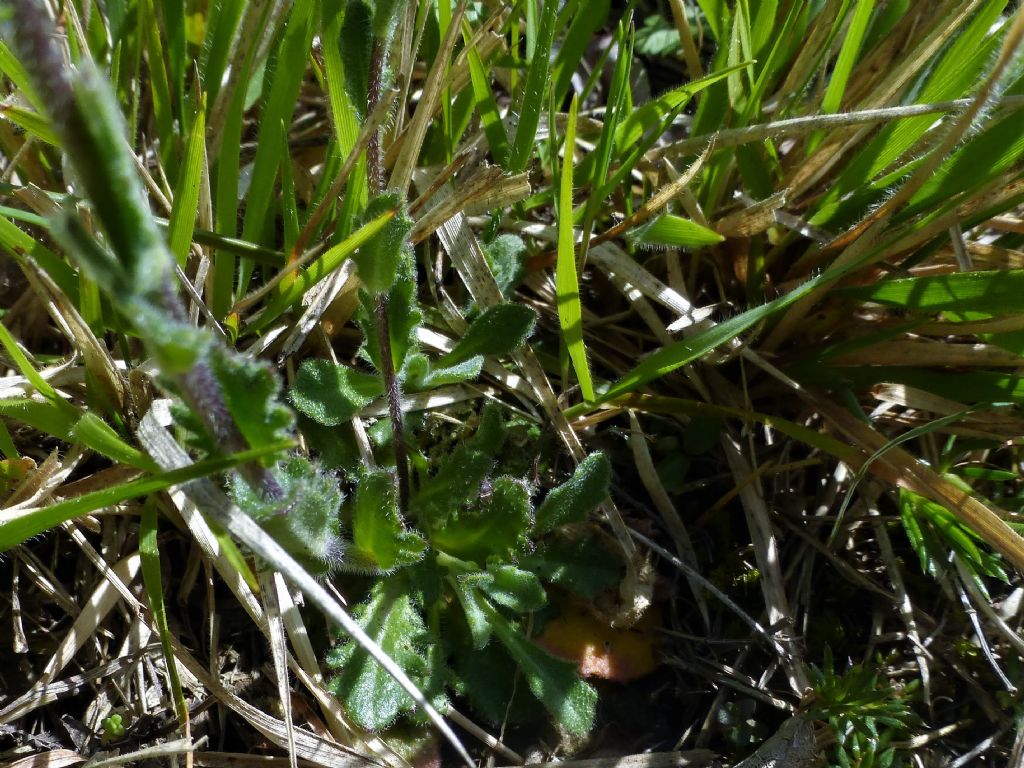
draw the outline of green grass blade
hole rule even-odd
[[[285,127],[291,123],[313,35],[313,17],[314,3],[310,0],[299,0],[293,7],[279,48],[269,94],[261,114],[259,135],[243,226],[243,239],[255,242],[262,242],[267,217],[281,160],[280,154]],[[243,287],[247,284],[251,268],[242,277],[241,283]]]
[[[36,111],[43,111],[45,107],[32,84],[27,72],[15,55],[4,43],[0,40],[0,71],[9,79],[18,93],[25,98]]]
[[[292,441],[283,441],[260,448],[204,461],[178,469],[153,475],[81,495],[40,509],[20,511],[0,517],[0,553],[5,551],[64,522],[132,499],[141,497],[200,478],[225,472],[240,464],[256,460],[286,450],[292,446]]]
[[[243,0],[216,0],[211,2],[208,9],[205,34],[199,64],[200,79],[209,104],[215,104],[231,51],[231,43],[236,31],[246,4]]]
[[[473,94],[487,140],[490,147],[492,156],[499,165],[504,166],[508,163],[508,139],[504,125],[501,119],[495,99],[490,87],[487,72],[475,47],[468,48],[468,60]],[[463,36],[468,46],[472,35],[472,31],[467,20],[463,19]]]
[[[734,65],[721,68],[711,74],[672,90],[634,109],[627,117],[623,118],[616,128],[615,141],[616,146],[621,152],[631,147],[644,136],[646,132],[658,124],[673,111],[683,106],[696,94],[716,83],[750,66],[750,62],[741,62]]]
[[[582,314],[574,238],[572,201],[573,187],[573,172],[578,101],[578,97],[574,95],[570,108],[565,138],[558,207],[558,232],[556,286],[558,315],[563,337],[585,401],[590,403],[595,397],[583,336]]]
[[[157,20],[153,0],[140,0],[137,8],[138,24],[138,33],[143,39],[147,57],[150,89],[149,97],[151,101],[157,127],[157,135],[160,140],[162,162],[170,180],[177,179],[170,161],[177,146],[174,126],[172,100],[160,32],[160,26]]]
[[[56,254],[37,241],[4,216],[0,216],[0,245],[12,253],[16,254],[15,258],[21,258],[20,254],[26,254],[31,257],[45,270],[71,302],[77,304],[78,300],[78,283],[76,275],[72,268]],[[44,219],[42,225],[48,226]]]
[[[593,402],[589,407],[606,403],[615,398],[633,391],[643,385],[662,377],[699,358],[776,313],[789,306],[810,293],[826,280],[834,280],[836,276],[829,271],[810,280],[791,292],[763,305],[750,309],[703,332],[690,338],[662,347],[636,366]],[[569,408],[565,413],[570,418],[588,410],[588,405]]]
[[[184,697],[173,651],[165,604],[157,538],[158,528],[156,503],[151,499],[144,505],[140,522],[139,539],[139,548],[143,580],[153,621],[160,638],[175,711],[180,724],[184,729],[188,716],[188,710]]]
[[[610,7],[610,0],[579,0],[575,13],[564,38],[560,42],[560,46],[555,59],[552,75],[552,86],[556,104],[561,104],[569,91],[573,75],[594,37],[607,23]]]
[[[324,60],[324,72],[327,88],[328,101],[340,155],[346,157],[355,147],[360,131],[360,127],[357,117],[358,111],[353,103],[345,86],[345,70],[340,51],[341,24],[343,20],[343,14],[335,9],[333,16],[329,16],[330,11],[324,8],[323,38],[336,44],[323,46]],[[350,173],[345,196],[337,215],[335,229],[336,235],[340,240],[348,236],[358,214],[364,210],[368,200],[365,152]]]
[[[671,214],[665,214],[658,217],[648,224],[634,229],[629,235],[630,240],[637,245],[695,248],[716,244],[725,240],[723,236],[712,230],[688,219]]]
[[[935,125],[935,115],[923,115],[898,121],[884,128],[849,162],[823,197],[810,222],[822,226],[845,225],[875,198],[882,194],[881,190],[858,194],[865,184],[890,167]],[[963,97],[978,83],[1000,41],[1001,35],[991,33],[1007,0],[990,0],[975,16],[937,63],[914,101],[918,103],[942,102]],[[841,203],[851,192],[853,196]]]
[[[1014,270],[956,273],[945,275],[891,280],[875,285],[837,290],[835,294],[927,313],[946,311],[958,313],[978,312],[988,316],[999,316],[1024,312],[1024,270]]]
[[[5,105],[0,108],[0,115],[36,138],[52,146],[60,146],[60,139],[52,128],[48,119],[33,111],[14,105]]]
[[[168,232],[169,247],[179,266],[185,267],[192,240],[199,200],[205,156],[205,104],[197,111],[186,148],[184,164],[181,169],[175,191]]]
[[[160,9],[163,23],[162,30],[167,42],[166,48],[168,60],[168,84],[179,119],[184,119],[185,74],[188,63],[186,44],[185,15],[185,0],[160,0]]]
[[[14,460],[19,458],[20,454],[15,445],[9,431],[4,423],[0,421],[0,453],[6,460]]]
[[[833,68],[822,104],[822,112],[833,113],[838,111],[868,28],[874,8],[874,0],[857,0],[852,19],[847,29],[839,55]]]
[[[233,238],[237,235],[238,213],[238,182],[240,170],[240,152],[242,125],[244,116],[245,88],[238,88],[235,92],[229,106],[222,133],[222,141],[216,168],[216,203],[214,211],[216,233]],[[218,249],[213,258],[212,290],[209,301],[212,313],[219,319],[223,319],[232,304],[235,288],[235,272],[238,262],[233,253]]]
[[[306,292],[336,269],[354,252],[384,228],[387,223],[396,215],[397,211],[390,210],[366,223],[343,241],[332,247],[314,261],[304,270],[284,281],[268,303],[262,313],[247,327],[248,331],[260,331],[268,326],[303,296]]]
[[[524,85],[523,99],[520,105],[520,117],[509,159],[508,169],[515,174],[525,169],[534,148],[534,142],[542,111],[546,102],[545,94],[550,78],[550,54],[557,26],[558,4],[557,0],[546,0],[538,26],[535,45]]]

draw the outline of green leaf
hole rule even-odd
[[[291,434],[294,424],[294,416],[288,408],[278,400],[281,386],[277,375],[267,363],[240,355],[226,349],[214,346],[210,356],[211,367],[218,382],[227,407],[235,423],[249,445],[254,448],[288,438]]]
[[[258,123],[260,128],[243,224],[243,239],[255,242],[261,240],[274,191],[274,184],[281,161],[281,148],[286,128],[291,122],[311,45],[314,29],[313,23],[315,4],[312,0],[297,0],[293,5],[287,22],[283,27],[270,89]]]
[[[492,482],[489,498],[483,490],[484,497],[479,504],[467,510],[453,509],[443,524],[430,528],[430,540],[434,547],[462,559],[483,563],[490,557],[510,558],[527,544],[526,533],[532,521],[529,491],[521,481],[510,477],[500,477]]]
[[[343,550],[340,534],[339,511],[343,497],[335,477],[319,470],[303,457],[293,456],[279,462],[272,472],[283,492],[283,497],[267,498],[259,491],[252,488],[239,476],[232,478],[232,494],[238,506],[252,517],[309,571],[324,576],[340,562]]]
[[[488,562],[486,571],[477,571],[463,576],[460,581],[467,586],[478,589],[494,602],[517,613],[524,613],[538,610],[546,604],[547,600],[545,591],[535,575],[514,565],[492,561]]]
[[[450,366],[438,367],[427,365],[420,375],[406,381],[406,385],[410,391],[423,391],[438,387],[472,380],[478,377],[482,369],[483,357],[477,356]],[[407,364],[414,359],[421,359],[426,363],[426,358],[419,354],[407,356]]]
[[[537,719],[543,715],[543,710],[537,706],[527,686],[521,684],[515,665],[502,645],[498,643],[491,643],[482,648],[462,646],[453,654],[453,664],[460,688],[475,711],[491,724],[514,723]]]
[[[290,393],[290,399],[299,412],[325,426],[335,426],[349,421],[353,415],[383,393],[383,382],[379,376],[361,372],[346,366],[336,365],[326,360],[305,360],[300,367]]]
[[[179,720],[183,722],[187,715],[187,706],[183,695],[172,646],[171,634],[167,618],[160,564],[160,555],[157,540],[158,529],[157,510],[154,500],[149,500],[144,506],[140,523],[139,538],[139,549],[143,579],[152,616],[160,638],[171,690],[171,697]]]
[[[61,146],[61,142],[50,121],[43,116],[30,110],[14,105],[7,105],[0,108],[0,114],[5,118],[34,137],[52,146]]]
[[[501,234],[493,242],[484,246],[485,255],[489,266],[494,274],[495,280],[503,296],[507,298],[513,286],[521,280],[525,270],[523,263],[526,250],[526,245],[519,236],[510,234]]]
[[[644,18],[643,26],[635,32],[635,49],[637,53],[647,56],[657,56],[671,54],[681,51],[681,43],[677,29],[661,15],[651,15]]]
[[[399,372],[406,366],[406,361],[418,347],[417,329],[423,318],[417,300],[416,267],[410,250],[405,250],[400,259],[395,280],[388,295],[387,308],[388,325],[393,368]],[[360,303],[355,318],[364,335],[364,343],[359,355],[367,360],[377,371],[382,369],[378,329],[375,316],[376,297],[366,290],[360,292]],[[421,364],[410,364],[411,369]],[[424,368],[421,375],[425,375]]]
[[[572,477],[561,485],[551,490],[536,513],[535,534],[541,534],[568,523],[584,521],[592,510],[607,498],[610,479],[610,464],[605,454],[598,452],[587,456],[577,467]]]
[[[389,193],[379,196],[370,202],[364,216],[364,221],[370,221],[388,211],[397,210],[397,214],[388,221],[385,226],[357,251],[353,257],[359,269],[359,276],[371,294],[380,294],[392,289],[413,223],[396,193]]]
[[[386,572],[418,562],[424,555],[426,543],[418,534],[405,529],[399,514],[396,497],[394,480],[391,474],[383,470],[373,470],[358,482],[352,520],[353,546],[346,557],[349,566],[379,572]]]
[[[548,86],[550,74],[550,54],[557,25],[559,0],[545,0],[534,47],[532,53],[523,92],[523,98],[520,108],[520,117],[507,167],[513,174],[525,170],[533,151],[534,142],[542,111],[547,100],[545,96]]]
[[[20,263],[23,258],[22,254],[26,254],[36,260],[39,264],[57,284],[72,303],[77,305],[79,296],[77,275],[65,261],[22,230],[5,216],[0,216],[0,244]]]
[[[479,497],[482,484],[493,468],[496,456],[505,439],[505,429],[497,407],[485,407],[479,427],[473,437],[461,444],[444,460],[434,476],[423,480],[411,501],[410,506],[420,524],[432,529],[443,527],[451,514],[461,506]]]
[[[711,74],[672,90],[636,108],[618,124],[615,134],[615,145],[619,152],[624,152],[635,145],[646,133],[657,126],[668,116],[685,105],[695,94],[730,75],[750,66],[748,62],[720,68]]]
[[[487,614],[481,607],[472,585],[463,583],[460,578],[450,578],[455,593],[463,609],[463,613],[470,631],[470,636],[473,650],[478,651],[484,649],[489,643],[492,632],[492,626]]]
[[[255,332],[266,328],[295,303],[310,289],[334,271],[355,251],[369,241],[385,227],[396,216],[396,210],[388,210],[363,225],[356,231],[337,244],[333,246],[315,260],[304,270],[292,278],[282,281],[278,291],[257,318],[250,324],[246,326],[246,330]]]
[[[836,290],[837,294],[922,312],[949,311],[959,313],[973,311],[989,316],[1016,314],[1024,311],[1024,269],[1002,271],[960,272],[944,275],[889,280],[872,285]]]
[[[577,4],[576,11],[565,35],[560,41],[558,52],[555,57],[552,75],[552,88],[556,104],[561,104],[570,88],[573,76],[577,70],[587,48],[607,22],[610,9],[610,0],[581,0]]]
[[[712,230],[683,217],[670,214],[663,214],[650,222],[630,231],[628,236],[633,245],[650,245],[676,247],[695,248],[716,244],[725,240],[723,236]]]
[[[365,119],[371,52],[373,37],[370,33],[373,21],[373,12],[367,0],[352,0],[344,5],[344,16],[341,22],[338,46],[340,51],[346,89],[352,106],[358,119]]]
[[[537,314],[533,309],[521,304],[503,303],[488,308],[473,322],[451,351],[439,360],[438,365],[451,366],[478,355],[489,356],[504,355],[518,348],[532,333],[536,324]]]
[[[579,99],[574,95],[570,108],[566,130],[558,207],[558,233],[556,279],[557,307],[562,336],[574,369],[584,401],[589,402],[595,400],[595,395],[584,342],[579,284],[577,273],[572,201],[576,122]]]
[[[341,673],[330,681],[330,687],[341,700],[347,712],[360,727],[373,731],[388,727],[399,714],[412,708],[413,701],[385,670],[352,640],[328,653],[328,666],[341,669]],[[377,580],[367,602],[356,608],[355,617],[364,630],[415,682],[426,674],[426,663],[421,652],[426,630],[421,617],[414,607],[400,579]]]
[[[613,588],[621,580],[623,565],[595,535],[577,539],[559,538],[543,542],[535,552],[520,557],[519,565],[535,573],[542,579],[591,600],[602,590]]]
[[[505,166],[508,160],[508,137],[489,83],[488,73],[475,46],[467,48],[469,68],[474,99],[492,156],[498,165]],[[463,37],[468,47],[472,35],[472,31],[467,20],[463,19]]]
[[[562,727],[574,734],[582,735],[588,732],[592,726],[596,706],[597,692],[577,676],[575,664],[556,658],[534,644],[521,634],[494,608],[484,599],[478,598],[482,610],[486,612],[491,622],[493,630],[522,672],[530,689]]]

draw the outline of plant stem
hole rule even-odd
[[[117,287],[108,286],[117,302],[152,306],[167,322],[166,335],[174,336],[174,329],[189,324],[185,308],[173,285],[173,259],[153,219],[135,174],[122,149],[123,122],[104,89],[88,68],[73,76],[67,67],[52,20],[38,0],[9,0],[15,33],[12,37],[22,61],[31,63],[31,75],[50,113],[51,120],[104,229],[117,263],[106,266]],[[201,421],[218,449],[226,455],[249,449],[249,444],[235,422],[211,364],[210,350],[201,346],[190,370],[170,375],[185,401]],[[258,462],[248,462],[237,469],[247,482],[269,499],[282,499],[285,494],[269,469]],[[167,338],[150,337],[143,340],[157,359]],[[90,266],[84,256],[78,260],[86,268]]]
[[[410,487],[408,468],[408,459],[404,431],[404,419],[401,404],[401,388],[395,372],[391,348],[388,308],[389,302],[387,291],[375,296],[374,311],[383,377],[392,427],[392,439],[398,484],[399,509],[404,513],[408,510]],[[385,50],[382,38],[375,36],[372,43],[367,94],[367,119],[374,113],[381,96]],[[375,128],[371,133],[367,146],[367,170],[368,184],[371,194],[378,195],[384,191],[383,170],[379,129]]]

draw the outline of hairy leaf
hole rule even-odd
[[[595,453],[590,455],[579,464],[571,478],[561,485],[550,491],[536,513],[535,533],[539,534],[544,533],[564,524],[583,521],[591,511],[607,497],[610,478],[610,464],[604,453]]]

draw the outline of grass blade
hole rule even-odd
[[[188,709],[183,693],[173,652],[171,637],[165,604],[157,538],[158,528],[156,503],[151,499],[143,506],[139,534],[139,549],[143,579],[154,624],[160,637],[165,666],[169,681],[172,701],[181,727],[187,734],[188,724]]]
[[[572,200],[573,188],[573,171],[578,103],[578,98],[574,95],[570,108],[566,130],[558,207],[558,249],[556,273],[556,284],[558,315],[563,337],[585,401],[592,402],[595,397],[583,336],[582,316],[574,239]]]
[[[181,468],[153,475],[88,493],[39,509],[22,510],[0,517],[0,552],[6,551],[34,536],[41,534],[63,522],[136,498],[144,496],[203,477],[228,471],[236,466],[263,458],[288,449],[292,446],[291,441],[285,441],[219,458],[210,459]]]
[[[205,155],[205,102],[198,109],[186,147],[184,164],[181,169],[175,191],[168,232],[169,247],[179,266],[185,267],[192,240],[201,186]]]
[[[509,160],[508,169],[515,174],[525,169],[533,150],[542,110],[546,102],[545,95],[550,77],[550,55],[557,24],[558,4],[557,0],[545,0],[543,11],[539,21],[535,44],[524,87],[523,101],[520,105],[520,117]]]

